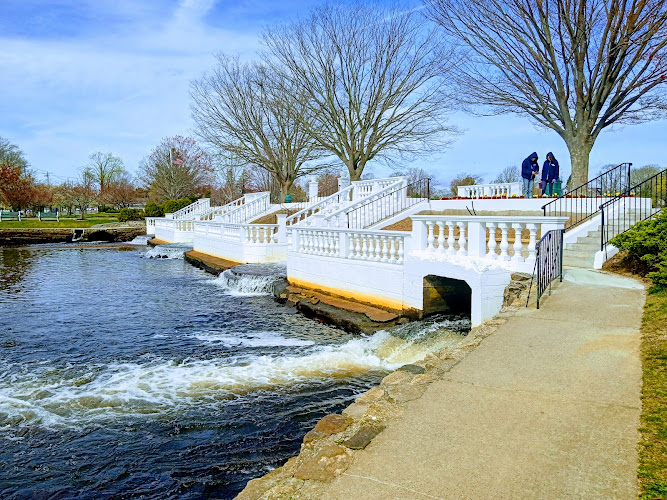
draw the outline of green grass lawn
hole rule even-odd
[[[88,228],[97,224],[114,223],[118,222],[116,214],[106,213],[100,213],[86,215],[86,221],[77,220],[78,215],[68,216],[61,216],[59,222],[52,220],[39,221],[38,218],[24,218],[20,221],[14,220],[0,222],[0,229],[5,228]]]
[[[667,499],[667,289],[660,291],[654,291],[647,296],[642,323],[642,355],[643,373],[642,408],[640,428],[639,467],[638,473],[641,491],[640,499]]]

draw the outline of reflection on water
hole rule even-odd
[[[251,479],[266,472],[297,452],[303,435],[325,413],[340,411],[358,394],[377,382],[389,371],[459,341],[468,324],[440,318],[421,325],[405,325],[395,332],[358,337],[306,319],[263,295],[244,296],[244,289],[230,295],[229,283],[224,284],[177,259],[142,259],[145,249],[120,252],[112,248],[94,250],[29,249],[1,249],[0,326],[0,463],[0,497],[21,498],[115,498],[121,496],[156,498],[231,498]],[[237,281],[234,286],[257,288],[256,284]]]
[[[29,271],[32,263],[31,252],[26,249],[15,249],[4,251],[0,250],[0,289],[5,290],[9,292],[19,290],[20,283],[25,274]]]

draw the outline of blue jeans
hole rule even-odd
[[[552,196],[553,194],[554,184],[553,182],[549,182],[543,181],[543,184],[542,195]]]
[[[522,178],[523,182],[523,193],[525,198],[532,198],[533,189],[534,185],[534,179],[530,179]]]

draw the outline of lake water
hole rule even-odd
[[[170,258],[151,259],[146,248],[87,246],[79,248],[52,246],[0,250],[0,498],[233,498],[250,479],[264,474],[298,452],[302,436],[325,414],[339,411],[392,370],[460,340],[468,322],[444,318],[407,325],[393,332],[358,337],[302,317],[261,292],[261,287],[244,283],[231,290],[224,276],[215,278],[186,264],[175,251]]]

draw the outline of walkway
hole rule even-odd
[[[642,285],[631,279],[572,268],[540,309],[522,309],[449,372],[445,379],[432,384],[421,398],[411,403],[402,417],[388,426],[366,449],[358,454],[348,470],[328,485],[322,485],[322,499],[431,499],[604,498],[637,499],[636,476],[641,374],[639,329],[645,293]]]

